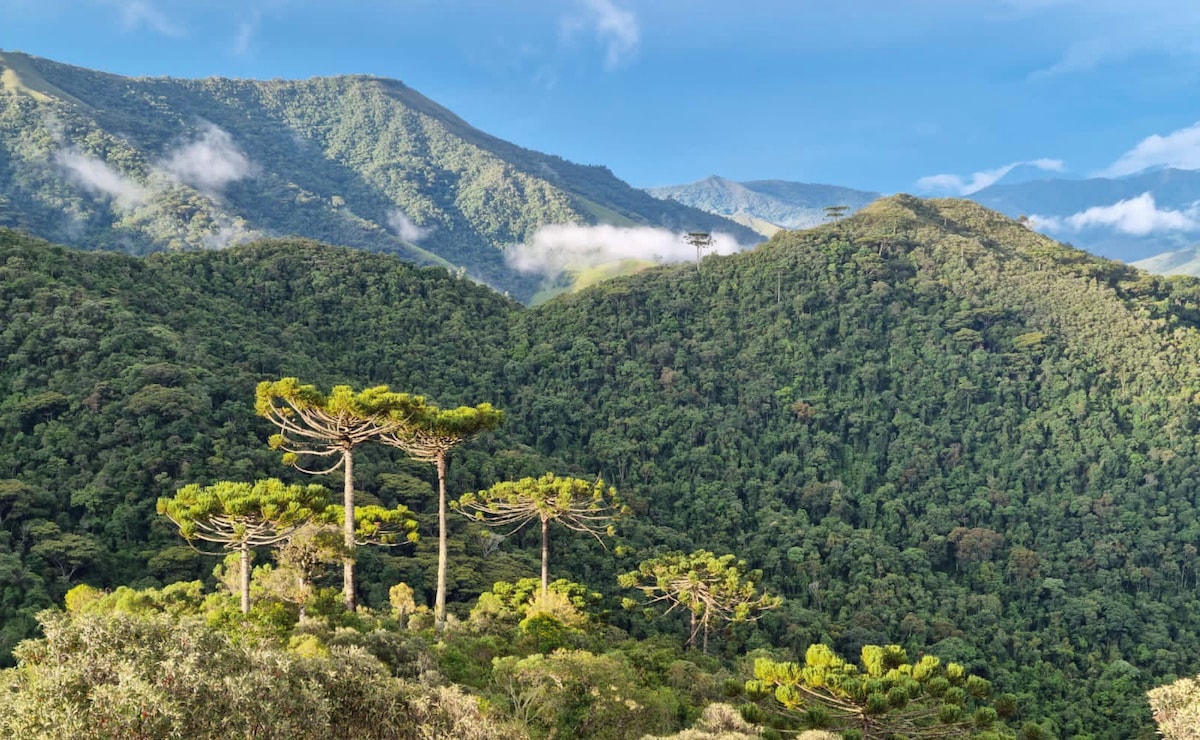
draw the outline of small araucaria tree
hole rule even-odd
[[[758,593],[756,583],[762,571],[746,571],[744,562],[737,560],[732,554],[717,556],[705,549],[689,553],[672,552],[642,562],[638,570],[620,575],[618,581],[622,587],[640,589],[648,598],[650,603],[664,603],[668,605],[665,615],[680,607],[690,613],[690,633],[686,644],[694,648],[699,634],[703,631],[703,651],[707,651],[708,635],[714,620],[733,622],[755,621],[763,611],[780,606],[782,598]],[[630,599],[626,606],[633,606]]]
[[[506,535],[514,533],[535,519],[541,522],[542,540],[541,596],[545,600],[549,581],[548,572],[549,526],[552,521],[574,531],[590,534],[603,544],[602,535],[612,535],[612,521],[629,511],[618,498],[615,488],[606,486],[602,480],[590,481],[567,477],[559,478],[550,472],[539,478],[530,478],[499,483],[487,490],[463,495],[457,503],[459,509],[488,526],[509,529]]]
[[[301,385],[297,378],[284,378],[276,382],[264,381],[257,386],[256,411],[281,429],[270,438],[270,447],[284,451],[284,462],[310,474],[329,474],[341,469],[343,473],[343,533],[345,552],[343,556],[343,592],[346,608],[352,611],[355,605],[354,572],[355,521],[354,514],[353,451],[360,444],[381,439],[382,435],[400,433],[423,408],[424,398],[403,393],[393,393],[385,385],[369,388],[357,393],[350,386],[335,386],[327,397],[311,385]],[[333,464],[308,468],[306,458],[333,459]]]
[[[755,678],[746,683],[747,697],[771,704],[789,730],[815,726],[844,731],[856,731],[863,739],[888,738],[1008,737],[1000,731],[999,719],[1016,713],[1016,697],[1010,694],[992,697],[992,684],[981,677],[968,674],[960,663],[942,663],[936,656],[926,655],[912,663],[901,646],[863,646],[860,666],[841,659],[826,645],[815,644],[808,647],[803,665],[760,658],[755,661]]]
[[[399,448],[416,460],[435,464],[439,481],[438,546],[438,564],[434,614],[436,630],[444,630],[446,615],[446,585],[448,556],[447,537],[448,530],[446,480],[449,452],[457,445],[485,431],[494,429],[503,422],[504,414],[487,403],[473,407],[463,406],[453,409],[443,410],[429,404],[421,406],[415,414],[404,416],[405,409],[400,410],[400,423],[380,436],[382,443]]]
[[[242,612],[248,612],[250,604],[250,568],[252,548],[277,544],[325,510],[328,503],[329,491],[321,486],[286,485],[277,479],[265,479],[253,484],[227,481],[204,487],[194,484],[179,489],[174,498],[160,498],[157,503],[157,512],[167,517],[178,526],[182,536],[190,542],[197,539],[220,544],[226,548],[240,553],[240,591]]]

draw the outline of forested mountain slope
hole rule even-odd
[[[975,204],[896,197],[882,200],[834,226],[779,235],[754,252],[647,271],[527,310],[438,270],[418,270],[379,256],[307,244],[277,243],[140,260],[62,250],[4,232],[0,273],[0,534],[6,640],[24,633],[30,613],[60,597],[69,583],[162,582],[201,574],[208,565],[175,546],[174,531],[152,516],[153,500],[186,483],[284,473],[250,404],[255,380],[288,374],[317,382],[386,383],[449,403],[491,401],[509,413],[505,428],[457,457],[450,486],[457,491],[543,470],[605,476],[636,509],[612,555],[583,540],[553,542],[553,571],[611,593],[614,573],[669,547],[734,552],[765,572],[765,586],[787,600],[762,619],[755,641],[799,650],[823,640],[852,655],[864,643],[896,642],[966,664],[1019,696],[1025,718],[1050,717],[1059,733],[1112,738],[1152,736],[1141,691],[1168,678],[1200,672],[1200,604],[1196,603],[1198,411],[1193,399],[1200,388],[1200,288],[1194,281],[1161,279],[1057,244]],[[493,551],[470,538],[457,536],[450,597],[462,606],[490,582],[533,568],[522,537]],[[374,451],[355,470],[365,493],[427,510],[431,470]],[[430,549],[371,556],[363,565],[364,601],[383,604],[388,586],[403,579],[428,595]],[[610,619],[640,635],[655,627],[617,610]]]
[[[501,249],[529,238],[541,225],[568,223],[665,226],[677,230],[725,231],[749,245],[759,240],[753,231],[684,205],[659,201],[619,180],[603,167],[584,166],[521,148],[477,130],[447,110],[395,80],[356,76],[268,82],[222,79],[125,78],[12,52],[0,52],[0,225],[16,227],[62,244],[143,254],[153,251],[219,247],[270,235],[295,235],[396,254],[421,263],[465,268],[473,277],[526,299],[536,290],[536,281],[507,267]]]

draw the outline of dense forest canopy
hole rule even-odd
[[[442,269],[413,267],[389,257],[294,240],[144,258],[73,251],[0,230],[0,652],[35,631],[34,616],[77,584],[148,587],[206,577],[214,564],[183,546],[170,522],[154,516],[155,501],[186,484],[269,477],[310,484],[265,445],[271,426],[253,413],[255,383],[292,375],[323,386],[386,384],[450,407],[487,401],[506,412],[506,425],[456,451],[447,482],[452,496],[547,471],[606,480],[632,509],[609,551],[588,536],[551,539],[550,575],[587,585],[607,599],[609,624],[642,638],[669,626],[620,609],[616,575],[668,551],[734,553],[784,602],[747,629],[713,633],[712,651],[729,656],[769,645],[802,657],[810,644],[823,642],[852,657],[866,644],[894,644],[961,664],[1015,698],[1023,719],[1048,718],[1055,734],[1118,738],[1151,736],[1145,688],[1200,671],[1200,606],[1196,599],[1198,427],[1200,423],[1200,283],[1153,276],[1059,245],[973,203],[896,197],[877,202],[854,217],[810,231],[782,233],[753,252],[642,272],[528,309]],[[435,470],[379,445],[355,458],[356,484],[364,503],[405,504],[422,516],[422,540],[413,550],[362,554],[359,596],[367,606],[387,607],[390,587],[405,581],[419,604],[433,603]],[[460,619],[495,581],[515,582],[538,572],[538,532],[497,543],[461,516],[450,534],[449,602]]]

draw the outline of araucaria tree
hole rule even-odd
[[[559,478],[550,472],[539,478],[531,478],[499,483],[487,490],[463,495],[456,504],[460,509],[488,526],[508,529],[506,536],[519,530],[533,520],[541,521],[542,541],[541,596],[545,600],[548,584],[549,524],[555,521],[571,530],[590,534],[603,543],[602,534],[612,535],[612,520],[628,512],[613,487],[606,487],[602,480],[590,481],[567,477]]]
[[[824,644],[809,645],[803,665],[760,658],[755,661],[755,678],[745,683],[748,697],[769,703],[784,723],[779,729],[790,731],[814,727],[857,732],[863,739],[883,738],[1009,737],[1000,733],[987,734],[997,728],[999,718],[1012,716],[1017,710],[1016,697],[1009,693],[992,698],[992,685],[984,678],[968,674],[961,664],[943,662],[929,654],[910,664],[906,651],[898,645],[865,645],[861,651],[861,667],[842,659]]]
[[[404,417],[404,409],[400,410],[400,423],[380,436],[381,442],[401,449],[414,459],[435,464],[438,478],[439,509],[438,520],[438,564],[434,614],[436,630],[440,631],[444,628],[446,611],[446,587],[448,552],[447,541],[447,505],[446,478],[449,453],[453,447],[485,431],[494,429],[503,422],[504,414],[486,402],[474,407],[462,406],[455,409],[443,410],[431,405],[424,405],[414,414]]]
[[[357,393],[350,386],[335,386],[327,397],[311,385],[302,385],[297,378],[284,378],[276,382],[264,381],[257,386],[256,411],[281,429],[270,438],[270,447],[284,451],[284,462],[304,472],[315,475],[332,473],[341,468],[343,475],[343,533],[345,552],[343,556],[343,595],[346,608],[352,611],[355,605],[354,570],[355,522],[354,509],[353,450],[361,444],[379,439],[382,435],[400,433],[423,406],[424,398],[403,393],[393,393],[385,385],[369,388]],[[333,460],[332,464],[310,468],[305,462],[309,458]]]
[[[669,605],[664,614],[668,614],[680,607],[690,613],[690,633],[686,644],[695,647],[697,636],[703,631],[703,651],[707,651],[708,635],[713,621],[739,622],[754,621],[765,611],[780,606],[782,598],[758,593],[756,583],[761,577],[761,571],[746,571],[744,563],[731,554],[717,556],[704,549],[687,554],[676,551],[642,562],[638,570],[620,575],[618,581],[622,587],[640,589],[648,598],[650,603],[663,603]]]
[[[281,542],[326,509],[329,493],[324,487],[316,485],[302,486],[286,485],[275,478],[249,483],[223,481],[206,487],[193,484],[179,489],[173,498],[160,498],[157,503],[157,512],[167,517],[178,526],[182,536],[190,542],[196,539],[222,544],[226,549],[240,552],[240,582],[241,608],[244,614],[249,611],[251,549]]]

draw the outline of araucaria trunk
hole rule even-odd
[[[353,612],[355,607],[354,562],[355,534],[353,467],[351,448],[347,447],[343,452],[344,486],[344,538],[345,554],[343,558],[343,576],[344,580],[343,593],[345,606],[348,611]]]

